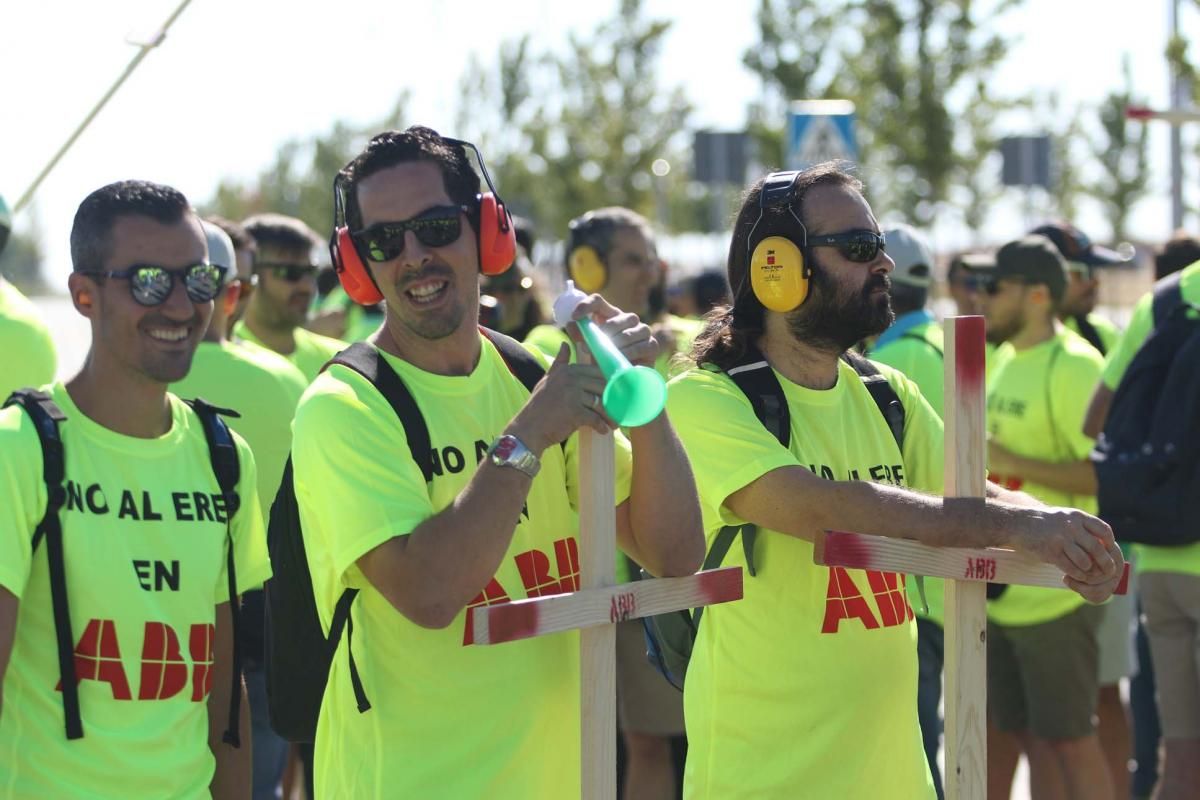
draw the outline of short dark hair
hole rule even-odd
[[[111,233],[118,217],[134,215],[145,216],[166,225],[177,223],[188,213],[193,213],[186,197],[179,191],[169,186],[141,180],[125,180],[106,185],[88,195],[79,206],[75,215],[70,236],[71,259],[74,271],[98,270],[103,266],[111,254],[112,246]]]
[[[476,211],[468,216],[472,225],[478,230],[478,201],[481,185],[479,176],[473,169],[462,145],[444,138],[433,129],[422,126],[412,126],[404,131],[391,130],[374,135],[360,154],[350,161],[337,175],[341,186],[346,225],[352,230],[362,229],[362,215],[357,196],[357,185],[375,173],[407,162],[422,161],[434,164],[441,172],[447,193],[454,203]]]
[[[244,226],[239,223],[217,215],[213,215],[203,218],[208,222],[216,226],[226,233],[230,238],[236,251],[245,251],[254,249],[256,245],[255,239],[249,233]]]
[[[805,238],[797,219],[807,227],[809,223],[809,215],[805,213],[804,200],[809,191],[818,186],[843,186],[862,194],[864,188],[861,181],[849,173],[845,162],[832,161],[816,165],[799,173],[793,183],[793,199],[791,203],[772,206],[760,210],[760,197],[766,179],[757,181],[745,194],[733,228],[727,263],[727,273],[733,296],[733,306],[720,307],[709,314],[705,328],[693,343],[692,358],[698,363],[710,362],[723,369],[733,365],[763,332],[765,323],[765,308],[752,291],[749,273],[749,261],[754,246],[768,236],[782,236],[801,246]],[[811,263],[811,253],[803,254]],[[749,241],[753,231],[754,241]]]
[[[1183,231],[1178,231],[1162,247],[1155,255],[1155,276],[1157,280],[1179,271],[1195,262],[1200,260],[1200,241]]]
[[[579,247],[590,246],[594,249],[601,260],[606,263],[617,231],[623,229],[639,230],[648,240],[653,241],[653,230],[647,219],[640,214],[628,208],[614,206],[589,211],[569,222],[569,236],[566,250],[564,254],[564,263],[569,264],[572,253]]]
[[[512,218],[516,241],[518,246],[523,249],[531,259],[536,238],[536,231],[532,220],[525,217],[514,215]]]
[[[297,218],[275,213],[265,213],[250,217],[242,222],[243,230],[249,234],[258,247],[268,246],[286,250],[310,250],[323,244],[319,236],[304,222]]]

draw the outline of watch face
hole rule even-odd
[[[506,435],[498,438],[493,452],[495,457],[501,460],[507,460],[513,455],[517,448],[518,444],[518,440],[512,436]]]

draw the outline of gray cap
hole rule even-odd
[[[227,279],[231,279],[236,273],[237,268],[235,251],[231,238],[219,227],[205,220],[200,221],[205,234],[209,256],[209,263],[224,268]]]
[[[1051,240],[1040,234],[1031,234],[1006,244],[997,251],[994,264],[984,269],[964,264],[971,272],[997,279],[1014,278],[1029,284],[1043,284],[1047,286],[1055,303],[1063,298],[1066,286],[1066,267],[1062,256]]]
[[[895,268],[890,278],[894,282],[918,288],[928,288],[932,283],[933,251],[924,235],[910,225],[900,224],[885,230],[886,244],[886,251],[895,263]]]

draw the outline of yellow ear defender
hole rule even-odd
[[[605,285],[607,281],[607,269],[595,248],[589,245],[580,245],[571,252],[568,263],[569,273],[577,288],[586,293],[594,293],[600,291]]]
[[[755,245],[750,258],[749,269],[752,291],[765,308],[778,312],[789,312],[799,307],[808,297],[811,271],[804,261],[803,246],[807,237],[806,229],[790,205],[795,199],[794,184],[798,171],[771,173],[765,180],[760,196],[760,214],[747,238],[749,245],[766,208],[785,204],[799,226],[805,241],[800,245],[783,236],[768,236]]]

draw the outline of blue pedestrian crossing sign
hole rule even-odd
[[[793,102],[789,109],[786,159],[787,169],[800,170],[825,161],[834,160],[856,161],[857,151],[855,132],[855,106],[851,100],[807,100]]]

